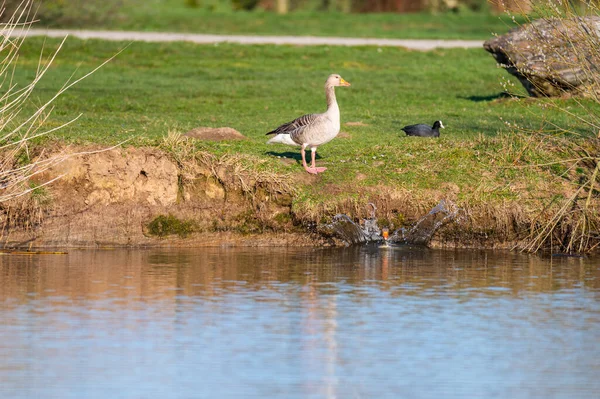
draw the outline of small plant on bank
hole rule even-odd
[[[193,221],[185,220],[181,220],[170,214],[168,215],[160,215],[147,224],[147,232],[151,235],[163,238],[172,235],[177,235],[182,238],[186,238],[191,234],[199,230]]]

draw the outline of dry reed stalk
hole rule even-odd
[[[34,0],[23,0],[4,24],[0,24],[0,225],[5,229],[16,223],[26,227],[40,222],[42,213],[32,194],[59,179],[59,176],[33,184],[31,179],[36,179],[44,172],[67,159],[82,153],[69,153],[67,148],[57,154],[50,154],[42,148],[32,148],[33,140],[50,134],[76,121],[79,116],[54,128],[46,128],[46,122],[52,113],[54,101],[67,90],[91,75],[119,54],[119,52],[89,72],[78,78],[71,78],[47,101],[30,114],[25,114],[25,108],[33,91],[49,69],[66,41],[66,36],[47,59],[43,58],[44,50],[42,48],[34,78],[25,85],[19,85],[13,81],[20,49],[26,38],[25,32],[35,23]],[[0,14],[6,10],[0,4]]]
[[[538,146],[543,146],[547,154],[557,154],[548,162],[535,162],[518,165],[522,160],[520,155],[516,158],[514,167],[526,167],[547,168],[558,165],[564,170],[559,176],[569,179],[574,188],[572,193],[562,198],[555,196],[535,215],[528,237],[519,248],[525,251],[532,252],[550,248],[557,251],[584,253],[596,249],[600,244],[600,193],[598,189],[600,161],[600,115],[594,110],[600,102],[600,51],[600,24],[580,18],[584,16],[600,16],[600,9],[597,3],[589,2],[578,4],[566,0],[529,2],[531,12],[521,14],[529,24],[534,16],[544,20],[555,27],[555,36],[550,36],[533,25],[529,25],[529,39],[536,41],[533,51],[539,51],[546,72],[551,76],[555,63],[577,72],[576,77],[581,84],[578,88],[580,97],[570,95],[573,88],[556,78],[555,85],[572,104],[568,105],[563,101],[538,100],[539,105],[554,112],[560,112],[577,122],[579,129],[588,130],[585,134],[545,120],[538,130],[533,131],[510,125],[512,132],[529,135]],[[534,73],[521,65],[515,64],[516,70],[527,77]],[[531,85],[543,92],[540,81],[529,78]],[[571,110],[573,102],[578,112]]]

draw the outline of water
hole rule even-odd
[[[502,252],[460,252],[398,247],[391,251],[365,246],[339,249],[235,249],[72,251],[67,255],[25,256],[0,256],[0,398],[486,398],[597,398],[600,388],[600,262],[596,259],[538,257]]]

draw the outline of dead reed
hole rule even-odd
[[[538,105],[550,112],[560,112],[574,119],[578,126],[577,131],[543,120],[538,130],[527,130],[517,125],[507,123],[515,136],[526,137],[531,145],[545,148],[550,158],[546,160],[527,160],[515,153],[515,167],[531,167],[549,170],[565,180],[567,186],[571,187],[568,193],[557,193],[549,198],[531,222],[528,236],[518,248],[524,251],[533,252],[546,249],[570,253],[585,253],[597,249],[600,244],[600,123],[600,116],[596,110],[600,100],[600,41],[600,10],[598,3],[547,0],[524,2],[520,12],[506,12],[524,18],[527,22],[522,28],[526,39],[534,43],[525,54],[517,53],[506,67],[515,69],[524,85],[530,93],[539,96]],[[542,67],[541,72],[551,79],[540,79],[540,73],[527,66],[523,59],[534,59]],[[570,75],[567,81],[557,70],[568,71]],[[558,100],[544,98],[549,93]],[[510,93],[511,89],[505,86],[505,90]],[[503,151],[510,154],[514,151]]]
[[[78,117],[56,127],[48,128],[46,123],[53,110],[53,104],[57,98],[67,90],[96,71],[111,60],[114,56],[81,77],[68,79],[63,85],[51,98],[28,115],[24,111],[32,93],[49,69],[63,46],[66,38],[59,45],[48,57],[44,57],[44,48],[41,52],[38,65],[34,78],[26,85],[18,85],[13,80],[21,46],[26,39],[25,33],[35,22],[35,4],[33,0],[22,0],[14,10],[12,15],[1,19],[7,22],[0,23],[0,226],[7,226],[17,223],[25,227],[39,223],[42,213],[39,207],[44,204],[36,199],[36,194],[49,184],[60,178],[59,176],[49,180],[43,180],[39,177],[50,168],[70,157],[78,154],[66,151],[51,154],[43,148],[34,144],[40,138],[58,130],[76,121]],[[4,5],[0,5],[0,15],[6,11]]]

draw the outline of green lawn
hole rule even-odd
[[[284,15],[258,10],[250,12],[244,11],[232,11],[227,7],[218,7],[214,9],[207,6],[195,8],[186,7],[184,0],[151,0],[142,2],[129,0],[124,0],[121,7],[109,13],[105,10],[69,8],[62,19],[48,25],[53,26],[152,31],[169,31],[224,34],[297,35],[423,39],[487,39],[494,33],[503,33],[515,25],[507,15],[493,15],[489,13],[477,13],[466,11],[458,13],[446,13],[434,15],[426,13],[397,14],[393,13],[347,14],[336,12],[299,11]],[[92,17],[92,10],[98,14],[97,18]]]
[[[475,187],[488,167],[489,151],[498,150],[491,144],[480,152],[475,144],[507,130],[503,121],[517,122],[525,127],[538,128],[544,116],[552,122],[578,130],[577,122],[566,119],[561,113],[548,113],[537,100],[503,98],[500,80],[508,76],[483,49],[419,52],[393,48],[361,47],[318,47],[167,44],[133,43],[105,67],[67,92],[57,103],[48,126],[55,126],[83,113],[76,123],[61,130],[58,136],[72,142],[114,144],[132,137],[132,144],[156,144],[170,131],[184,132],[198,126],[231,126],[247,136],[250,140],[224,143],[198,143],[197,147],[217,154],[240,153],[266,160],[265,167],[282,172],[302,173],[297,148],[266,144],[266,132],[300,115],[325,110],[323,84],[329,73],[338,72],[353,85],[336,89],[342,117],[342,129],[350,137],[339,138],[319,148],[319,163],[330,168],[312,189],[328,184],[355,183],[357,175],[362,176],[359,185],[389,184],[420,188],[434,188],[445,182],[453,182],[462,187]],[[53,66],[32,96],[32,107],[50,97],[76,69],[77,76],[87,72],[126,45],[122,43],[69,39]],[[18,83],[32,78],[43,39],[31,39],[23,48],[15,78]],[[400,130],[405,124],[430,123],[440,118],[447,127],[439,140],[408,138]],[[293,157],[292,165],[281,162],[277,156]],[[47,50],[58,43],[53,40],[47,40]]]

